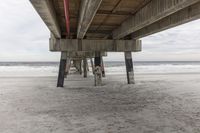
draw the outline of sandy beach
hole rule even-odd
[[[0,132],[3,133],[55,133],[136,133],[200,133],[200,74],[141,74],[136,76],[136,85],[127,85],[125,75],[107,75],[107,77],[103,79],[104,85],[101,87],[93,87],[93,77],[90,75],[87,79],[83,79],[80,75],[71,75],[66,79],[64,88],[56,88],[56,77],[0,77]]]
[[[0,7],[0,91],[0,133],[200,133],[200,11],[200,0],[1,0]]]

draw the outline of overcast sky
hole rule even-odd
[[[56,53],[49,52],[48,40],[49,36],[49,32],[47,28],[33,8],[29,2],[29,0],[7,0],[5,1],[1,1],[0,6],[0,61],[58,61],[60,54]],[[142,39],[143,43],[143,48],[142,52],[136,53],[133,54],[135,60],[139,61],[164,60],[162,61],[171,60],[200,60],[200,19],[195,21],[191,22],[166,31],[161,32],[144,38]],[[123,53],[109,53],[106,60],[124,60]]]

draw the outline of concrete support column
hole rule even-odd
[[[79,60],[79,72],[81,76],[82,74],[82,60]]]
[[[66,53],[65,52],[61,52],[61,56],[59,68],[58,78],[57,83],[57,87],[63,87],[64,83],[65,74],[66,64],[67,58],[66,57]]]
[[[128,84],[134,84],[135,83],[134,78],[133,61],[132,63],[132,53],[130,52],[124,52],[125,57],[125,61],[127,74],[127,80]]]
[[[95,86],[101,86],[102,84],[102,76],[101,63],[102,63],[101,60],[100,52],[96,52],[95,55],[94,63],[95,63],[94,75],[95,79]]]
[[[101,55],[101,63],[102,73],[102,77],[105,77],[105,70],[104,66],[103,57]]]
[[[65,74],[65,79],[69,73],[71,65],[71,59],[69,58],[67,58],[67,59],[66,63],[67,61],[66,65]]]
[[[93,75],[94,73],[94,66],[93,59],[91,57],[90,59],[92,71]]]
[[[82,60],[80,59],[78,60],[74,59],[73,62],[73,64],[77,71],[78,72],[79,72],[81,76],[82,74]]]
[[[87,62],[87,70],[89,73],[90,69],[89,71],[89,65],[87,60],[86,64]]]
[[[87,76],[87,70],[88,72],[87,67],[87,58],[84,58],[83,61],[83,68],[84,74],[83,75],[85,79]]]

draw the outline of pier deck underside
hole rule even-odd
[[[86,75],[86,65],[87,59],[95,58],[93,62],[98,62],[97,64],[94,63],[94,75],[97,79],[101,80],[102,73],[98,72],[103,70],[97,68],[102,68],[103,62],[99,63],[99,59],[101,61],[103,52],[105,56],[107,52],[125,52],[125,57],[128,83],[135,83],[130,81],[130,79],[134,79],[133,69],[131,52],[139,52],[142,50],[140,38],[188,22],[200,18],[200,0],[30,0],[32,4],[49,29],[51,34],[50,43],[50,50],[60,52],[62,53],[60,70],[59,74],[58,81],[63,81],[65,66],[62,62],[75,62],[79,59],[77,68],[82,72],[82,61],[84,61],[84,75]],[[79,57],[80,53],[84,56]],[[62,56],[68,54],[68,56]]]

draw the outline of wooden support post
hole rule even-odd
[[[87,76],[87,58],[84,58],[83,61],[83,67],[84,75],[83,73],[85,79]]]
[[[134,78],[133,61],[132,63],[132,53],[130,52],[124,52],[125,56],[125,60],[127,75],[127,80],[128,84],[134,84],[135,83]]]
[[[92,71],[93,75],[94,73],[94,66],[93,59],[91,57],[90,59]]]
[[[62,52],[61,55],[60,63],[58,77],[57,83],[57,87],[63,87],[64,83],[65,72],[66,66],[66,59],[67,61],[66,57],[66,53]]]
[[[104,66],[103,57],[101,55],[101,63],[102,73],[102,77],[105,77],[105,71]]]
[[[96,52],[95,55],[95,60],[94,58],[95,66],[94,72],[95,82],[95,86],[101,86],[102,84],[102,78],[101,63],[101,59],[100,52]]]

